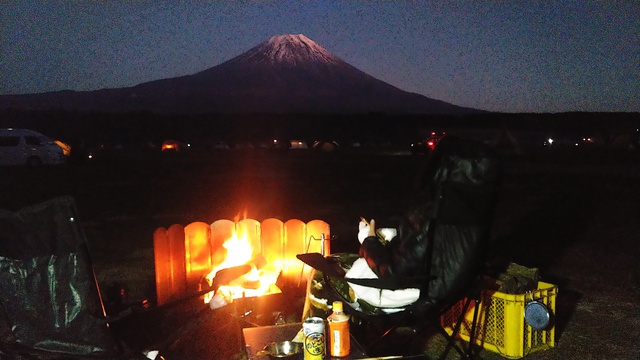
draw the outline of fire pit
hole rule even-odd
[[[297,218],[284,222],[273,217],[260,222],[253,219],[246,219],[236,222],[224,219],[209,224],[202,222],[194,222],[185,226],[174,224],[167,229],[159,227],[154,233],[154,250],[157,302],[159,306],[195,293],[209,285],[211,280],[220,269],[247,264],[252,265],[252,270],[246,275],[218,290],[233,299],[243,299],[280,294],[283,288],[304,289],[311,269],[296,258],[296,254],[312,252],[330,254],[330,226],[322,220],[315,220],[305,223]],[[205,296],[205,303],[210,298]]]

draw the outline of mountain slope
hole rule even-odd
[[[153,81],[126,88],[79,92],[67,91],[41,94],[0,96],[0,106],[29,107],[33,108],[52,107],[83,110],[120,111],[145,110],[162,113],[360,113],[380,112],[399,114],[415,113],[436,114],[461,114],[477,112],[473,109],[463,108],[417,94],[405,92],[389,84],[374,78],[348,64],[303,35],[277,35],[242,54],[222,64],[192,75]]]

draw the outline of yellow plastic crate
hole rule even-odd
[[[516,295],[486,290],[482,292],[475,338],[475,343],[487,350],[497,353],[506,358],[515,359],[523,358],[530,353],[555,347],[555,328],[553,322],[553,318],[556,308],[556,300],[558,289],[556,285],[543,282],[538,282],[538,288],[530,293]],[[545,304],[552,314],[552,321],[547,329],[535,330],[524,321],[524,312],[526,304],[534,299],[538,300]],[[463,299],[447,313],[442,316],[441,322],[446,331],[451,335],[456,320],[462,312],[464,301]],[[473,316],[473,300],[465,316],[465,321],[461,324],[459,337],[466,341],[469,341]]]

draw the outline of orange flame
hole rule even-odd
[[[206,277],[209,285],[212,285],[215,276],[219,270],[227,268],[246,264],[250,264],[253,268],[250,272],[226,285],[221,286],[218,290],[225,298],[234,299],[245,297],[260,296],[265,294],[281,292],[275,284],[281,271],[281,265],[277,264],[268,264],[259,269],[254,262],[254,252],[248,239],[246,232],[242,237],[238,237],[234,230],[232,236],[224,242],[223,246],[227,251],[227,256],[224,261],[214,268]],[[208,303],[214,295],[213,292],[206,294],[204,301]]]

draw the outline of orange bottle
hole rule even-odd
[[[327,317],[329,332],[329,354],[333,357],[344,357],[350,355],[350,340],[349,317],[343,310],[343,303],[340,301],[334,301],[332,305],[333,307],[333,313]]]

